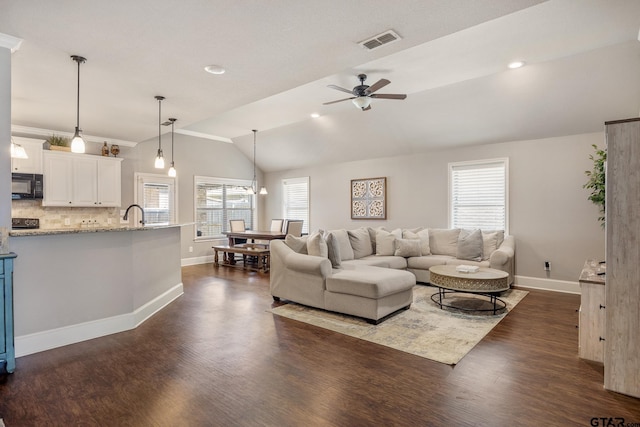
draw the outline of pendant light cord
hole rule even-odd
[[[79,112],[80,92],[80,60],[78,60],[77,63],[78,73],[77,71],[78,76],[77,81],[77,123],[76,128],[79,128]]]
[[[253,153],[253,177],[252,188],[255,184],[255,191],[257,191],[256,170],[255,157],[256,159],[256,137],[257,129],[256,131],[255,129],[251,131],[254,133],[253,144],[254,148]]]

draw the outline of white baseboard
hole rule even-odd
[[[181,266],[187,266],[196,265],[200,264],[213,263],[214,259],[214,255],[208,255],[210,256],[205,256],[186,258],[182,258],[181,261]]]
[[[138,308],[134,312],[97,320],[36,333],[15,337],[15,355],[19,357],[59,347],[116,333],[134,329],[174,300],[183,294],[183,284],[179,283],[164,293]]]
[[[515,275],[515,285],[520,287],[568,293],[576,294],[580,294],[580,287],[578,282],[566,281],[540,278],[523,276],[519,276]]]

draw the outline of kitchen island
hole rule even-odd
[[[14,230],[9,233],[10,250],[20,255],[14,269],[14,320],[16,357],[21,356],[134,328],[182,294],[180,251],[180,225],[163,226],[62,229]]]

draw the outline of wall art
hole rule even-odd
[[[376,178],[358,179],[351,180],[351,219],[386,219],[386,177],[380,177]]]

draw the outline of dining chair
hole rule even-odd
[[[270,231],[275,232],[280,232],[283,230],[283,226],[284,220],[282,219],[272,219],[271,222]]]
[[[287,220],[286,225],[284,230],[285,234],[290,234],[296,237],[300,237],[302,234],[303,222],[305,221],[301,220]]]

